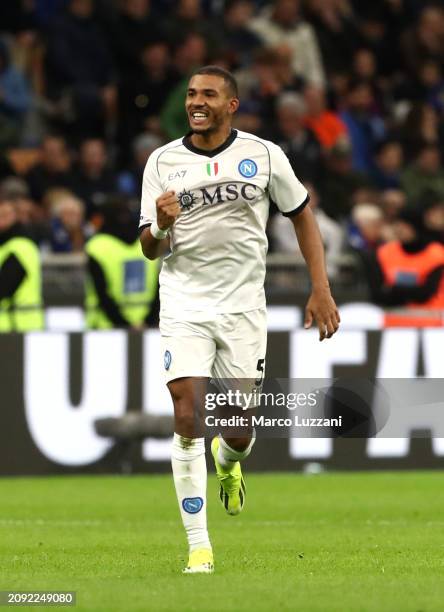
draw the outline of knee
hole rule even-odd
[[[193,437],[196,430],[197,420],[195,412],[194,414],[193,406],[188,402],[179,400],[174,402],[175,428],[176,432],[189,437]]]
[[[169,386],[170,393],[174,404],[175,429],[176,433],[188,438],[200,437],[201,433],[199,413],[195,408],[195,404],[193,396],[186,384],[182,384],[181,381],[174,381]]]

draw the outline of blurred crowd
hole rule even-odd
[[[379,289],[388,279],[381,247],[396,241],[406,253],[422,253],[432,244],[437,254],[421,285],[433,274],[435,292],[442,279],[444,255],[444,3],[415,0],[273,0],[18,0],[0,3],[0,197],[14,201],[18,217],[42,249],[57,252],[82,251],[87,240],[101,228],[103,206],[117,193],[137,216],[145,160],[155,148],[188,132],[183,100],[190,72],[207,63],[217,64],[234,72],[239,84],[241,105],[233,126],[278,143],[287,154],[297,176],[309,187],[312,207],[318,219],[325,241],[330,273],[335,276],[342,252],[358,252],[370,279],[374,300],[386,304],[404,304],[410,299],[383,295]],[[295,251],[295,242],[290,223],[272,211],[269,227],[270,247],[276,251]],[[392,286],[412,285],[412,279],[394,279]]]

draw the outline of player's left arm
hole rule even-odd
[[[292,220],[301,251],[307,264],[312,284],[312,291],[306,307],[305,316],[305,328],[310,328],[314,319],[319,329],[320,340],[331,337],[338,329],[340,319],[336,305],[331,295],[325,264],[324,249],[319,229],[314,216],[308,204],[309,199],[307,191],[295,175],[288,159],[280,147],[267,143],[270,157],[270,174],[269,189],[270,195],[282,213]]]
[[[312,291],[306,306],[304,328],[310,328],[315,319],[319,330],[319,341],[332,337],[339,327],[340,319],[337,307],[331,293],[325,263],[324,249],[318,225],[310,207],[306,205],[302,211],[291,218],[300,248],[308,267],[312,286]]]

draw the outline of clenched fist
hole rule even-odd
[[[175,191],[167,191],[156,199],[157,221],[158,227],[162,230],[167,230],[173,225],[180,212],[180,207]]]

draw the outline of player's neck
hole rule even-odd
[[[224,143],[228,139],[230,135],[232,130],[231,125],[229,125],[216,132],[212,133],[202,134],[193,133],[190,138],[192,145],[199,149],[206,150],[210,151],[216,149]]]

